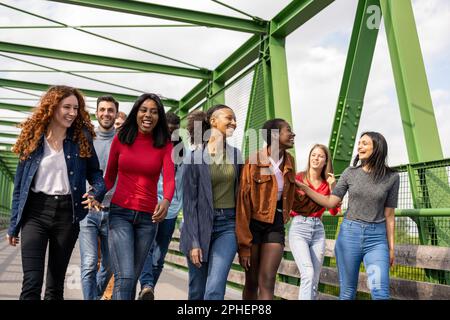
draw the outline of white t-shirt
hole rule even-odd
[[[281,200],[284,184],[283,172],[281,171],[279,166],[283,161],[284,157],[281,157],[278,162],[276,162],[271,158],[273,157],[269,157],[269,159],[272,165],[273,171],[276,177],[278,188],[277,201]]]
[[[34,182],[34,186],[31,187],[31,190],[36,193],[38,192],[42,192],[48,195],[67,195],[71,193],[66,163],[64,156],[64,152],[63,148],[58,152],[51,148],[46,138],[44,136],[44,153],[35,176]]]

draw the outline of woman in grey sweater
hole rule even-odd
[[[335,188],[330,196],[325,196],[317,193],[303,183],[296,182],[299,187],[311,198],[319,204],[329,208],[335,207],[344,197],[348,191],[348,208],[341,226],[335,248],[335,252],[339,275],[341,300],[355,299],[357,288],[360,265],[363,261],[368,275],[368,282],[373,299],[389,299],[389,267],[393,265],[394,259],[394,235],[395,225],[394,210],[397,206],[399,183],[399,175],[386,165],[388,147],[386,141],[380,133],[374,132],[366,132],[361,135],[358,145],[358,155],[354,158],[353,166],[346,169],[342,174]]]

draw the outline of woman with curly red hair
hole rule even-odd
[[[21,253],[22,257],[23,283],[20,300],[40,300],[44,273],[46,249],[49,244],[48,263],[45,296],[45,300],[59,300],[63,299],[65,273],[79,232],[79,221],[85,217],[90,207],[98,207],[104,196],[106,190],[99,163],[92,141],[95,136],[94,129],[85,106],[84,98],[79,90],[65,86],[53,86],[43,96],[33,114],[21,124],[22,131],[12,150],[19,155],[20,160],[16,171],[12,204],[11,222],[8,230],[7,239],[10,245],[15,246],[19,243],[19,232],[22,233]],[[86,194],[86,179],[93,188]],[[84,202],[81,198],[88,198]]]

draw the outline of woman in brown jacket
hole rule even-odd
[[[285,242],[285,232],[284,225],[289,221],[289,214],[292,209],[301,214],[318,211],[321,207],[307,197],[296,192],[295,179],[295,163],[293,157],[286,151],[293,147],[295,135],[292,131],[290,126],[284,119],[274,119],[265,122],[263,126],[263,137],[267,145],[249,158],[243,167],[237,206],[236,221],[236,231],[238,243],[239,260],[241,265],[245,270],[245,284],[243,292],[243,299],[273,299],[276,276],[283,254]]]

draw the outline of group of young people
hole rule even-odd
[[[389,299],[389,268],[394,260],[394,209],[397,205],[399,175],[387,166],[387,144],[381,133],[363,132],[358,143],[358,152],[352,165],[344,171],[336,184],[328,148],[318,143],[311,148],[306,170],[297,173],[293,156],[287,151],[294,146],[294,134],[289,123],[282,119],[270,119],[261,127],[266,145],[244,162],[240,150],[227,143],[237,126],[235,114],[228,105],[216,105],[206,111],[192,111],[187,118],[190,147],[186,146],[179,136],[180,119],[173,113],[166,113],[159,97],[154,94],[143,94],[137,99],[125,121],[118,129],[114,128],[119,106],[112,96],[98,97],[96,113],[99,127],[94,131],[81,91],[71,87],[54,86],[45,93],[33,114],[21,125],[22,130],[13,150],[20,158],[15,177],[11,219],[7,239],[12,246],[18,245],[20,232],[24,279],[20,299],[41,299],[47,244],[49,252],[45,299],[63,299],[64,277],[78,234],[80,239],[82,290],[85,299],[100,299],[112,275],[114,279],[112,299],[135,300],[138,280],[141,284],[138,299],[152,300],[180,210],[183,216],[180,239],[180,250],[186,255],[189,273],[188,300],[223,300],[225,295],[227,278],[236,253],[245,272],[243,299],[273,299],[277,272],[283,257],[286,225],[290,219],[289,244],[301,275],[299,299],[317,299],[319,278],[325,250],[325,233],[321,218],[327,207],[332,215],[337,213],[344,196],[348,193],[348,208],[340,228],[335,250],[339,276],[341,299],[355,299],[360,263],[364,262],[366,269],[376,270],[368,275],[373,299]],[[101,252],[101,266],[97,269],[99,247]]]

